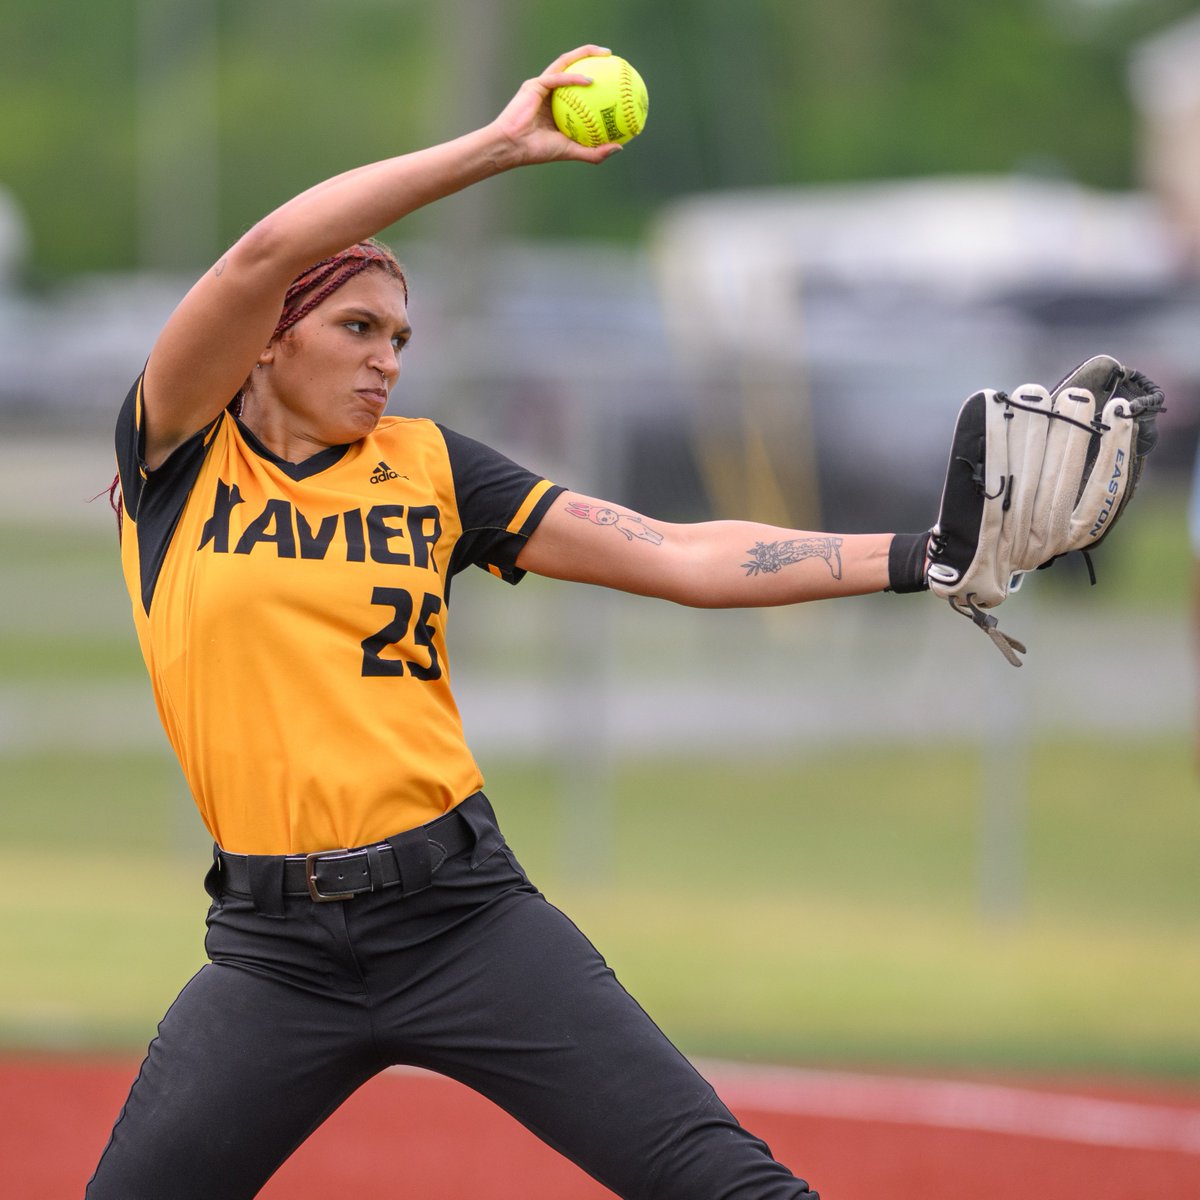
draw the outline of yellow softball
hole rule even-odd
[[[594,81],[589,85],[569,85],[557,88],[552,94],[552,114],[559,130],[577,143],[591,147],[614,143],[625,143],[642,132],[648,111],[648,94],[641,76],[624,58],[614,55],[585,57],[569,65],[566,71],[587,76]]]

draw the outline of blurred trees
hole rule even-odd
[[[13,192],[32,224],[34,278],[95,269],[201,265],[270,207],[323,175],[437,139],[488,119],[522,80],[561,50],[594,38],[630,58],[647,79],[652,104],[647,131],[626,154],[582,180],[576,167],[555,167],[494,180],[459,221],[481,232],[622,239],[636,236],[656,204],[690,190],[950,172],[1054,171],[1096,186],[1131,186],[1133,133],[1125,71],[1131,41],[1197,9],[1196,0],[1013,0],[976,6],[957,0],[611,0],[592,23],[548,0],[187,0],[0,0],[0,184]],[[433,228],[419,215],[414,233]],[[165,226],[147,238],[147,222]]]

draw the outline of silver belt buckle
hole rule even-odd
[[[324,858],[351,854],[350,850],[346,848],[311,853],[305,856],[305,876],[309,894],[314,902],[326,902],[346,900],[352,898],[355,893],[351,892],[331,893],[324,893],[319,890],[316,879],[316,864]]]

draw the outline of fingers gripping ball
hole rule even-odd
[[[615,143],[625,143],[642,132],[648,111],[648,94],[641,76],[625,59],[617,56],[594,56],[578,60],[567,68],[568,72],[586,75],[594,81],[589,85],[567,85],[553,90],[551,105],[553,117],[560,131],[579,144],[592,147]]]

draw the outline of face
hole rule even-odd
[[[353,442],[369,434],[383,415],[389,394],[400,373],[400,352],[411,334],[401,282],[382,269],[368,268],[347,282],[264,351],[247,400],[246,420],[268,447],[292,461],[321,448]]]

